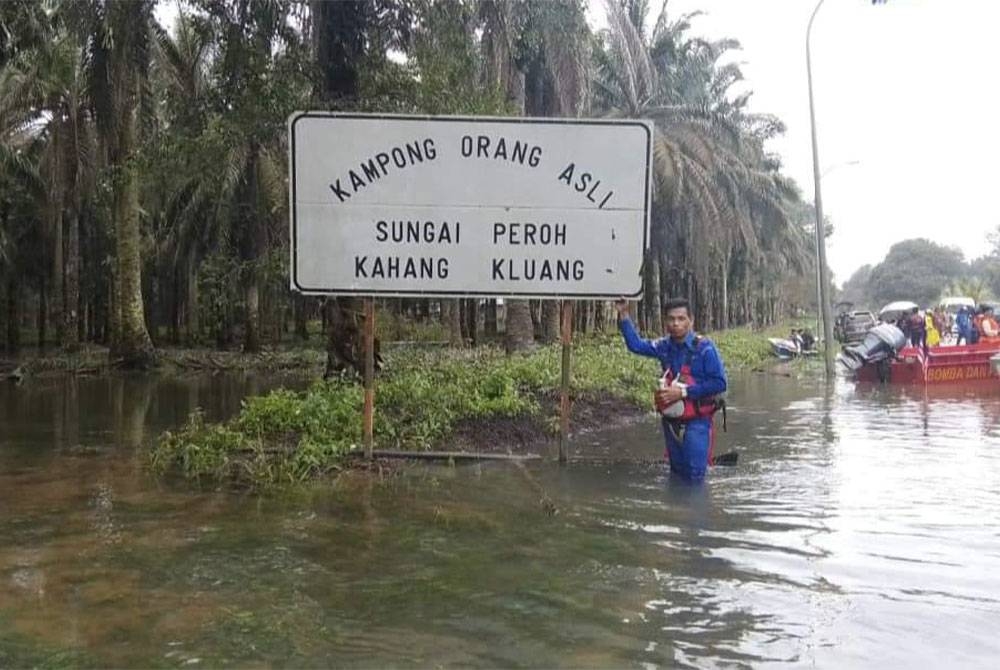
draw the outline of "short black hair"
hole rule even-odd
[[[662,311],[664,315],[675,309],[683,308],[686,310],[688,317],[692,316],[690,302],[684,298],[670,298],[663,302]]]

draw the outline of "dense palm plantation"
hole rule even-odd
[[[288,292],[286,119],[291,110],[313,108],[369,111],[653,119],[655,123],[655,199],[641,319],[649,329],[658,329],[658,305],[667,294],[691,296],[702,328],[770,322],[809,300],[808,207],[764,144],[783,129],[779,120],[747,112],[747,94],[732,90],[742,77],[738,67],[721,61],[736,42],[708,42],[692,37],[689,18],[663,14],[647,32],[647,4],[641,0],[608,0],[608,28],[596,34],[588,26],[582,0],[532,0],[325,2],[298,0],[187,0],[171,26],[158,25],[153,0],[27,0],[0,6],[0,344],[10,353],[27,343],[70,350],[85,342],[107,345],[114,358],[140,368],[155,363],[155,345],[181,344],[259,350],[262,345],[307,338],[322,326],[328,334],[331,370],[350,367],[359,359],[356,304],[298,297]],[[438,323],[440,336],[458,344],[503,338],[509,351],[554,339],[559,318],[555,303],[509,300],[500,319],[494,300],[386,300],[382,308],[398,322]],[[576,326],[585,331],[610,324],[607,304],[579,304]]]

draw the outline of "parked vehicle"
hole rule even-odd
[[[976,309],[976,303],[972,298],[963,296],[958,296],[956,297],[944,297],[939,302],[939,307],[951,315],[955,315],[961,307],[967,307],[971,309]]]
[[[874,314],[869,311],[842,311],[837,316],[834,327],[834,336],[837,341],[843,344],[850,344],[858,342],[864,339],[866,333],[878,323]]]
[[[905,315],[909,315],[915,309],[920,309],[916,303],[909,301],[894,301],[884,306],[879,312],[878,319],[884,323],[894,323],[899,319]]]

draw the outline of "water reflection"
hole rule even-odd
[[[221,376],[183,379],[126,377],[0,387],[0,666],[33,665],[57,656],[84,665],[396,665],[666,667],[817,665],[821,667],[923,665],[926,658],[947,658],[947,665],[990,667],[998,650],[992,625],[1000,611],[1000,524],[994,518],[1000,498],[1000,394],[967,389],[856,387],[760,374],[734,380],[728,430],[717,450],[739,449],[740,466],[715,469],[705,486],[690,486],[665,474],[662,441],[653,421],[578,439],[573,450],[582,460],[571,465],[418,467],[382,481],[355,475],[284,496],[259,498],[166,485],[143,477],[136,447],[178,423],[197,405],[216,418],[236,410],[243,395],[277,382]]]

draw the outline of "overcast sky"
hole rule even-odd
[[[998,62],[994,35],[1000,23],[1000,3],[995,0],[891,0],[885,5],[872,6],[870,0],[825,0],[813,27],[813,69],[821,170],[830,170],[822,180],[824,209],[836,228],[828,244],[828,259],[838,285],[862,264],[879,262],[894,242],[910,237],[922,237],[960,248],[969,260],[987,252],[986,233],[1000,224],[996,203],[1000,136],[993,127],[1000,107],[1000,92],[992,64]],[[710,37],[736,37],[744,48],[736,54],[753,93],[751,110],[776,114],[789,126],[786,134],[771,145],[811,201],[813,188],[805,50],[806,25],[815,3],[811,0],[669,0],[668,9],[675,15],[701,10],[706,14],[693,20],[692,34]],[[591,15],[595,24],[603,24],[603,0],[591,0]],[[655,13],[660,10],[657,0],[651,1]]]

